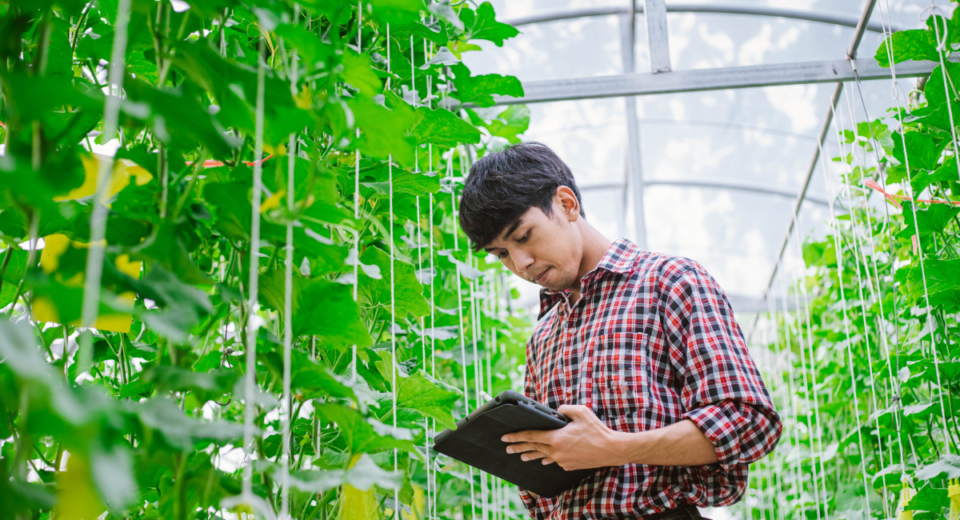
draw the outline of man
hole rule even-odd
[[[521,489],[521,497],[535,519],[627,519],[701,518],[695,506],[728,506],[743,497],[749,464],[768,454],[776,445],[783,428],[724,294],[712,277],[695,261],[643,251],[627,240],[610,241],[586,221],[579,191],[567,165],[547,147],[538,143],[523,143],[483,157],[473,165],[463,191],[459,215],[461,226],[476,247],[497,256],[512,273],[541,286],[540,320],[527,347],[525,394],[573,419],[561,430],[520,432],[504,436],[507,452],[518,453],[531,464],[558,464],[565,469],[601,468],[577,487],[554,498],[540,497]]]

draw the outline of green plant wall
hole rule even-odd
[[[504,273],[470,251],[455,221],[456,196],[471,162],[488,151],[518,140],[530,120],[525,106],[493,107],[493,95],[523,97],[517,78],[474,74],[460,60],[481,39],[502,47],[518,30],[497,21],[490,3],[410,0],[339,1],[233,0],[14,0],[0,3],[0,247],[0,518],[329,518],[526,516],[514,490],[429,451],[430,439],[491,394],[518,386],[531,319],[513,306]]]
[[[777,404],[785,420],[785,433],[776,454],[753,467],[749,503],[742,508],[750,518],[845,518],[954,519],[960,516],[960,356],[960,179],[955,125],[960,113],[960,66],[949,60],[960,40],[960,17],[937,9],[927,21],[927,29],[896,32],[881,45],[875,58],[884,67],[910,60],[944,61],[912,92],[897,91],[899,106],[876,120],[852,121],[864,108],[858,83],[849,83],[834,116],[842,153],[833,159],[844,169],[839,184],[824,176],[835,200],[828,236],[822,241],[810,239],[794,250],[802,255],[805,271],[799,279],[780,278],[777,296],[783,301],[767,315],[772,326],[756,339],[776,357],[765,379],[775,388]]]

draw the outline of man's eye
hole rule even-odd
[[[530,234],[529,230],[526,234],[519,239],[518,240],[519,243],[523,243],[527,241],[529,238]]]
[[[506,251],[502,251],[498,254],[498,258],[502,260],[503,259],[507,256],[508,256],[508,253]]]

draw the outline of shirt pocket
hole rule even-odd
[[[641,431],[642,410],[650,407],[649,362],[643,333],[614,333],[601,336],[595,341],[594,390],[594,401],[597,414],[610,428],[620,431]]]

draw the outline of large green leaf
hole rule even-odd
[[[295,335],[316,335],[323,346],[344,349],[354,345],[362,348],[372,345],[373,341],[360,317],[358,307],[353,300],[352,286],[336,283],[321,279],[307,279],[295,275],[293,295],[293,331]],[[284,288],[282,271],[270,271],[261,277],[261,300],[275,309],[284,309]]]
[[[399,415],[405,410],[415,411],[420,417],[427,417],[435,419],[439,425],[445,428],[456,429],[456,423],[453,418],[452,413],[456,403],[461,397],[462,393],[456,389],[428,375],[422,370],[418,370],[409,376],[398,364],[395,376],[397,381],[396,396],[396,405]],[[392,355],[384,350],[379,352],[381,360],[377,362],[377,367],[387,381],[391,381],[390,374],[392,362]],[[381,404],[381,408],[390,405],[389,399]]]
[[[356,119],[356,124],[363,131],[358,146],[363,155],[384,159],[391,157],[402,165],[410,166],[414,163],[415,141],[409,134],[416,122],[414,109],[388,91],[386,98],[394,100],[392,110],[369,99],[362,97],[351,99],[348,104]]]
[[[475,144],[480,142],[481,133],[478,129],[446,109],[440,109],[432,110],[426,107],[416,108],[415,125],[412,130],[412,135],[418,144],[432,144],[446,148],[451,148],[461,143],[466,144]]]
[[[471,76],[468,68],[461,63],[449,67],[454,74],[454,85],[456,89],[453,95],[463,103],[468,103],[484,107],[494,105],[493,94],[520,98],[524,97],[524,91],[521,83],[516,77],[493,74]]]
[[[908,237],[916,234],[917,227],[921,235],[928,234],[941,234],[947,226],[954,222],[958,215],[960,215],[960,207],[954,207],[943,204],[931,204],[927,209],[916,209],[916,220],[914,220],[914,213],[911,202],[905,200],[903,214],[905,222],[904,229],[897,235],[901,237]]]
[[[467,7],[462,8],[459,15],[469,39],[480,39],[493,42],[499,47],[503,46],[504,40],[517,36],[520,32],[511,25],[496,21],[494,8],[490,2],[484,2],[474,11]]]
[[[192,450],[209,441],[226,442],[234,441],[242,436],[244,428],[242,424],[228,421],[208,421],[187,417],[174,400],[159,397],[150,399],[141,403],[129,403],[128,408],[139,420],[143,426],[159,433],[169,446],[182,450]]]
[[[368,454],[362,454],[351,468],[346,470],[300,471],[292,473],[290,477],[290,485],[304,492],[319,493],[347,484],[362,491],[366,491],[374,485],[386,489],[398,489],[403,482],[403,473],[385,470],[381,469]]]
[[[395,429],[372,418],[366,418],[360,411],[330,402],[316,406],[315,410],[325,421],[337,424],[343,439],[345,452],[352,454],[369,453],[395,448],[407,451],[416,451],[412,441],[412,433],[408,430],[401,428]]]
[[[394,266],[395,280],[393,285],[394,297],[391,301],[390,264],[390,257],[387,253],[376,247],[368,247],[360,257],[362,264],[378,266],[382,278],[375,279],[368,276],[363,272],[360,276],[359,285],[362,301],[371,307],[383,309],[387,313],[391,312],[391,302],[396,310],[395,314],[398,321],[410,317],[426,316],[430,312],[428,303],[422,295],[423,287],[417,279],[414,266],[394,259]]]

